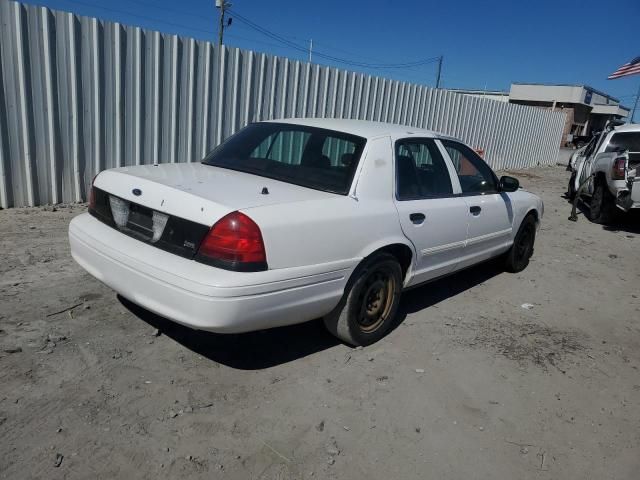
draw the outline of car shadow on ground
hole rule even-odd
[[[149,311],[120,296],[117,296],[123,306],[136,316],[186,348],[213,361],[241,370],[259,370],[290,362],[338,345],[340,341],[329,333],[325,328],[322,320],[316,320],[296,325],[240,334],[219,334],[192,329],[173,322]]]
[[[498,259],[493,259],[451,275],[428,283],[403,293],[393,329],[397,328],[405,319],[409,315],[433,306],[449,298],[453,297],[482,283],[504,272],[502,261]]]
[[[603,229],[607,231],[618,232],[624,232],[632,234],[640,234],[640,210],[632,210],[626,213],[619,212],[614,222],[608,225],[604,225]]]
[[[118,295],[119,302],[133,314],[186,348],[213,361],[241,370],[259,370],[290,362],[333,347],[340,344],[339,340],[330,334],[325,328],[322,320],[315,320],[301,324],[242,334],[220,334],[190,329],[151,312]],[[397,316],[392,330],[402,323],[407,315],[425,309],[475,286],[502,272],[499,262],[490,261],[466,270],[403,293]]]
[[[624,232],[632,234],[640,234],[640,210],[634,209],[627,212],[617,211],[611,223],[602,226],[603,230],[614,232]],[[587,222],[592,222],[589,218],[589,207],[584,201],[579,200],[577,204],[576,213],[578,218]],[[571,205],[573,203],[565,192],[562,197]],[[570,207],[568,211],[570,212]]]

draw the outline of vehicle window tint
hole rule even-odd
[[[640,132],[621,132],[619,133],[615,133],[611,138],[605,150],[607,152],[627,150],[631,153],[640,153]]]
[[[328,158],[329,158],[331,166],[342,166],[349,165],[353,160],[353,155],[357,147],[356,143],[351,141],[332,137],[327,137],[324,142],[322,149],[322,154]]]
[[[397,140],[396,145],[396,172],[397,196],[398,200],[406,200],[441,196],[451,194],[453,190],[449,173],[444,160],[432,139],[412,139]]]
[[[280,131],[268,136],[251,153],[250,158],[263,158],[284,163],[299,165],[302,160],[302,156],[307,142],[311,133],[296,131]]]
[[[348,193],[351,183],[366,141],[361,137],[337,131],[300,125],[271,122],[264,122],[249,125],[225,141],[205,157],[204,164],[240,171],[320,190],[344,195]]]
[[[441,141],[453,163],[461,185],[462,192],[469,194],[480,194],[497,191],[495,176],[489,166],[474,152],[469,147],[457,142],[446,140]]]

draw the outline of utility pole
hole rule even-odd
[[[443,60],[443,56],[441,54],[438,59],[437,75],[436,80],[436,84],[435,88],[437,89],[440,88],[441,74]]]
[[[634,121],[636,110],[637,109],[640,96],[640,84],[636,95],[635,98],[633,109],[630,116],[629,123],[633,123]]]
[[[215,4],[217,8],[218,8],[220,12],[219,17],[218,40],[218,44],[221,45],[223,44],[223,38],[225,26],[225,10],[231,6],[231,4],[226,2],[226,0],[215,0]]]
[[[313,62],[312,61],[312,57],[313,43],[313,39],[310,39],[309,50],[309,63]]]

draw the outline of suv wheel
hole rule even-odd
[[[386,253],[381,253],[373,256],[358,266],[348,283],[343,297],[337,307],[328,315],[324,319],[325,325],[330,332],[346,343],[357,346],[372,344],[384,336],[391,327],[398,307],[402,285],[402,270],[399,263],[395,257]]]
[[[601,180],[597,180],[595,186],[593,194],[590,203],[590,220],[599,224],[607,224],[613,220],[615,213],[615,207],[613,195],[609,191],[606,185]]]

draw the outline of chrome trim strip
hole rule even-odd
[[[470,245],[484,241],[502,237],[507,235],[511,233],[513,229],[509,228],[500,231],[487,234],[471,238],[467,240],[466,245]]]
[[[506,236],[511,234],[512,230],[513,229],[510,228],[471,238],[464,241],[460,241],[427,248],[421,250],[421,254],[424,256],[443,252],[458,248],[462,248],[479,243],[483,241],[490,240]]]

